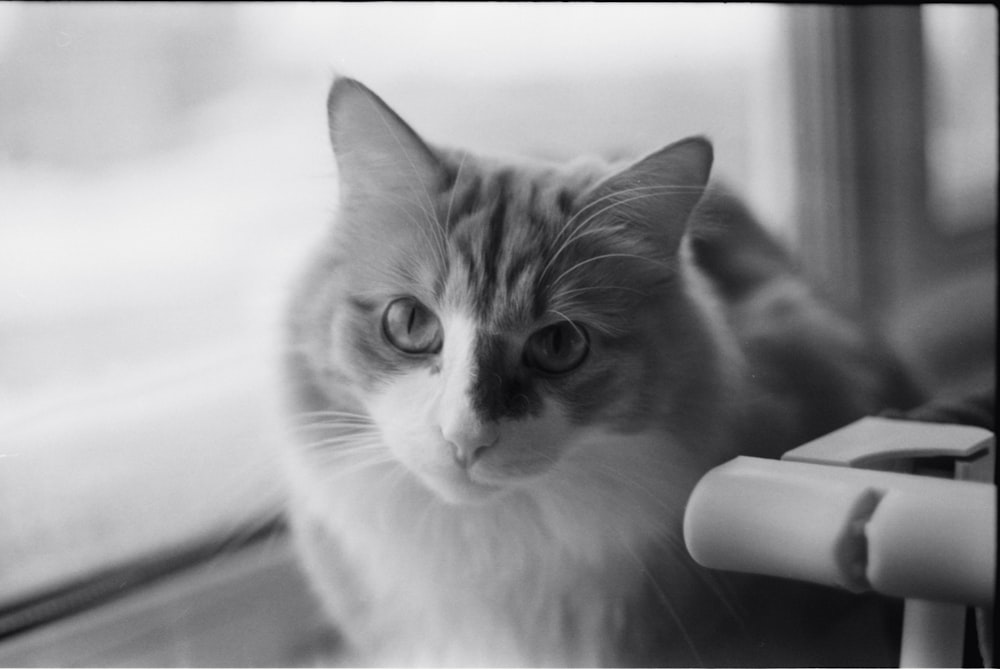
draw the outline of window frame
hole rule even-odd
[[[926,152],[927,111],[925,50],[920,6],[795,6],[788,8],[796,108],[798,166],[800,175],[799,239],[803,266],[845,306],[857,309],[877,323],[890,328],[899,311],[928,288],[952,282],[973,268],[995,275],[996,219],[954,233],[932,219],[927,194],[928,174]]]

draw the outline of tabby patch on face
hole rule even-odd
[[[368,409],[393,457],[447,503],[463,503],[487,500],[506,490],[521,487],[552,468],[574,431],[556,404],[528,391],[526,380],[520,379],[515,344],[481,332],[471,317],[461,313],[441,314],[444,337],[439,359],[436,365],[419,366],[392,376],[371,396]]]

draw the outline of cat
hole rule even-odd
[[[329,131],[339,171],[338,215],[290,298],[285,356],[288,416],[298,436],[287,452],[288,518],[298,555],[323,607],[343,639],[347,664],[462,666],[714,666],[893,664],[899,611],[881,600],[788,581],[710,572],[692,563],[684,548],[680,525],[687,496],[702,473],[738,454],[771,457],[869,413],[916,404],[917,392],[879,339],[823,302],[805,283],[791,258],[729,190],[708,181],[714,153],[707,138],[688,137],[624,166],[587,160],[565,165],[488,158],[427,143],[377,95],[355,80],[339,77],[328,97]]]

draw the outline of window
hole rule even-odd
[[[927,73],[927,162],[930,173],[929,211],[935,224],[955,234],[996,225],[997,151],[997,12],[993,5],[963,6],[937,4],[922,6],[921,13]]]

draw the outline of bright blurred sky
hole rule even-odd
[[[622,71],[669,67],[672,62],[686,66],[739,61],[776,42],[779,6],[753,3],[700,4],[692,3],[447,3],[263,3],[244,6],[246,22],[252,41],[277,60],[321,64],[326,68],[368,79],[412,74],[454,77],[500,77],[556,74],[583,75],[596,70]]]

